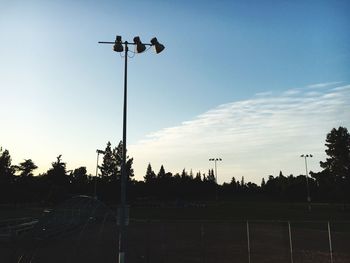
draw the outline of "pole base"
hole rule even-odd
[[[123,252],[119,252],[118,263],[125,263],[125,253]]]

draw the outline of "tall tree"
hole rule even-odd
[[[325,146],[328,148],[325,151],[328,156],[325,162],[320,161],[320,166],[326,170],[336,181],[344,181],[342,180],[349,181],[350,179],[350,135],[347,129],[343,127],[339,127],[338,129],[333,128],[330,133],[327,134],[326,142]]]
[[[3,152],[2,147],[0,147],[0,181],[9,181],[14,174],[14,168],[11,164],[11,157],[8,150],[5,149]]]
[[[153,182],[156,178],[156,174],[155,173],[152,169],[150,162],[147,167],[146,173],[144,177],[144,181],[147,183]]]
[[[101,165],[102,166],[99,166],[101,173],[101,177],[104,178],[110,178],[116,173],[115,168],[115,163],[113,153],[111,148],[111,144],[108,140],[107,145],[104,151],[103,161]]]
[[[117,180],[119,180],[121,176],[121,168],[123,160],[123,143],[121,140],[118,145],[118,146],[113,149],[113,154],[115,162],[115,168]],[[134,171],[132,167],[133,162],[133,158],[130,158],[127,154],[126,159],[126,167],[125,167],[128,180],[134,176]]]
[[[120,141],[117,147],[116,147],[112,150],[110,141],[108,142],[106,147],[102,165],[100,166],[101,174],[102,178],[106,178],[108,181],[115,180],[119,180],[121,175],[121,169],[123,158],[123,151],[122,153],[123,146],[122,141]],[[129,158],[127,155],[126,160],[126,171],[128,178],[130,178],[134,176],[134,172],[132,166],[133,162],[133,158]]]
[[[19,172],[21,177],[28,177],[33,176],[33,171],[38,168],[31,159],[26,159],[22,162],[18,164],[20,165],[16,166],[15,165],[15,169]]]
[[[47,172],[47,176],[53,183],[58,184],[65,184],[69,183],[69,178],[67,174],[66,167],[66,163],[62,162],[61,157],[62,159],[62,155],[58,155],[60,156],[56,157],[57,160],[54,162],[52,162],[52,168],[50,168]]]
[[[160,179],[164,178],[166,173],[165,172],[164,166],[162,164],[160,168],[160,169],[157,175],[157,178]]]
[[[216,181],[215,174],[214,176],[214,171],[213,169],[209,169],[207,178],[205,179],[209,182],[215,183]]]

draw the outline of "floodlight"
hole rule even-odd
[[[146,46],[142,43],[139,36],[135,36],[137,37],[133,37],[135,38],[133,39],[135,44],[136,44],[136,51],[137,53],[141,53],[145,51],[146,50]]]
[[[124,49],[122,44],[122,40],[121,36],[116,36],[115,45],[114,43],[113,50],[116,52],[123,52]]]
[[[99,154],[105,154],[105,151],[97,149],[96,152]]]
[[[164,45],[160,44],[155,36],[154,38],[152,38],[150,42],[151,42],[154,47],[157,54],[158,54],[164,50],[165,49]]]

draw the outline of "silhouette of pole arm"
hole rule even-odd
[[[120,209],[118,209],[119,233],[119,238],[118,259],[119,263],[126,263],[126,259],[125,254],[126,254],[127,238],[127,230],[126,230],[128,214],[126,203],[127,178],[128,176],[126,172],[126,148],[127,140],[126,142],[127,130],[127,65],[128,59],[129,45],[134,45],[137,53],[141,53],[146,51],[146,46],[154,46],[156,54],[158,54],[164,50],[165,46],[159,43],[156,37],[152,38],[149,43],[143,43],[138,35],[134,37],[133,42],[123,41],[121,36],[117,35],[114,42],[104,41],[99,41],[98,44],[113,44],[113,50],[119,53],[124,52],[124,93],[123,116],[123,129],[122,152],[121,177],[121,190]]]
[[[99,41],[98,44],[115,44],[115,42],[105,41]],[[130,42],[124,41],[126,42],[121,42],[121,44],[126,45],[124,44],[133,45],[137,45],[137,43]],[[150,43],[142,43],[146,46],[152,46],[152,44]]]

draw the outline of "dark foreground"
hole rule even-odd
[[[209,215],[205,219],[195,218],[196,211],[201,218],[207,212],[213,212],[210,207],[202,208],[143,208],[138,211],[150,211],[142,214],[153,214],[153,218],[149,219],[139,217],[131,220],[128,229],[128,240],[127,263],[204,263],[249,262],[254,263],[301,262],[305,263],[314,262],[334,262],[341,263],[350,262],[350,222],[333,214],[329,214],[329,221],[324,217],[328,214],[324,211],[319,215],[314,214],[314,218],[301,219],[301,214],[290,220],[285,220],[283,214],[279,219],[274,215],[261,221],[248,216],[248,220],[236,218],[230,218],[226,215]],[[90,199],[78,199],[53,210],[44,216],[39,217],[39,222],[32,228],[25,232],[7,238],[3,237],[0,242],[1,263],[13,262],[52,263],[61,262],[110,262],[117,263],[118,231],[115,214],[108,208]],[[161,211],[168,211],[158,218],[154,218]],[[283,213],[279,210],[276,214]],[[217,217],[226,219],[214,219]]]

